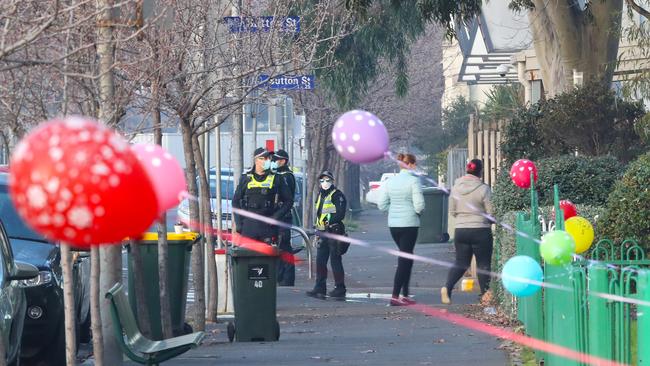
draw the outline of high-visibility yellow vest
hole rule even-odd
[[[335,189],[324,198],[320,216],[318,216],[316,222],[316,226],[315,224],[317,230],[325,230],[325,225],[324,223],[325,219],[330,217],[331,215],[336,213],[336,206],[332,202],[332,198],[334,194],[337,190]],[[319,195],[316,204],[316,211],[320,207],[321,195]]]
[[[245,195],[245,203],[244,207],[249,210],[256,213],[266,215],[272,213],[275,207],[275,198],[276,192],[273,191],[274,179],[274,175],[270,174],[262,181],[257,181],[253,174],[248,174],[249,180],[247,183]]]
[[[272,174],[267,175],[267,176],[264,180],[260,182],[256,180],[253,174],[249,174],[248,173],[249,181],[247,185],[247,189],[263,188],[272,189],[274,181],[274,175]]]

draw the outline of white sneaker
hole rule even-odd
[[[448,293],[448,289],[446,287],[442,287],[440,291],[441,295],[441,302],[444,304],[451,304],[451,301]]]

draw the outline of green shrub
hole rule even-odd
[[[623,167],[613,156],[594,157],[565,155],[557,157],[542,159],[537,162],[538,174],[537,190],[540,206],[549,206],[553,204],[553,185],[558,183],[560,191],[560,198],[569,200],[576,204],[583,204],[595,206],[603,206],[614,184],[622,172]],[[493,192],[493,202],[497,217],[509,211],[520,210],[530,207],[530,190],[520,188],[514,185],[509,176],[510,166],[503,165],[496,180]]]
[[[616,242],[629,238],[635,238],[644,249],[650,248],[650,151],[631,163],[621,179],[617,182],[608,198],[606,209],[599,227],[599,236],[612,239]]]

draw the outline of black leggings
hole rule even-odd
[[[454,242],[456,253],[456,258],[455,265],[449,270],[446,287],[450,295],[453,288],[469,267],[471,263],[472,255],[476,256],[477,268],[483,270],[477,274],[482,295],[489,289],[490,276],[488,273],[491,269],[491,260],[493,248],[493,242],[492,233],[490,228],[455,228]]]
[[[409,285],[413,263],[413,260],[400,257],[398,259],[398,264],[394,280],[394,286],[392,296],[396,299],[402,291],[403,296],[409,296]],[[418,233],[418,227],[390,227],[390,232],[393,239],[401,252],[409,253],[413,253]]]

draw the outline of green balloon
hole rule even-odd
[[[574,239],[567,232],[558,230],[559,231],[552,231],[544,235],[541,240],[540,249],[540,253],[545,262],[551,265],[563,265],[571,262],[576,247]]]

